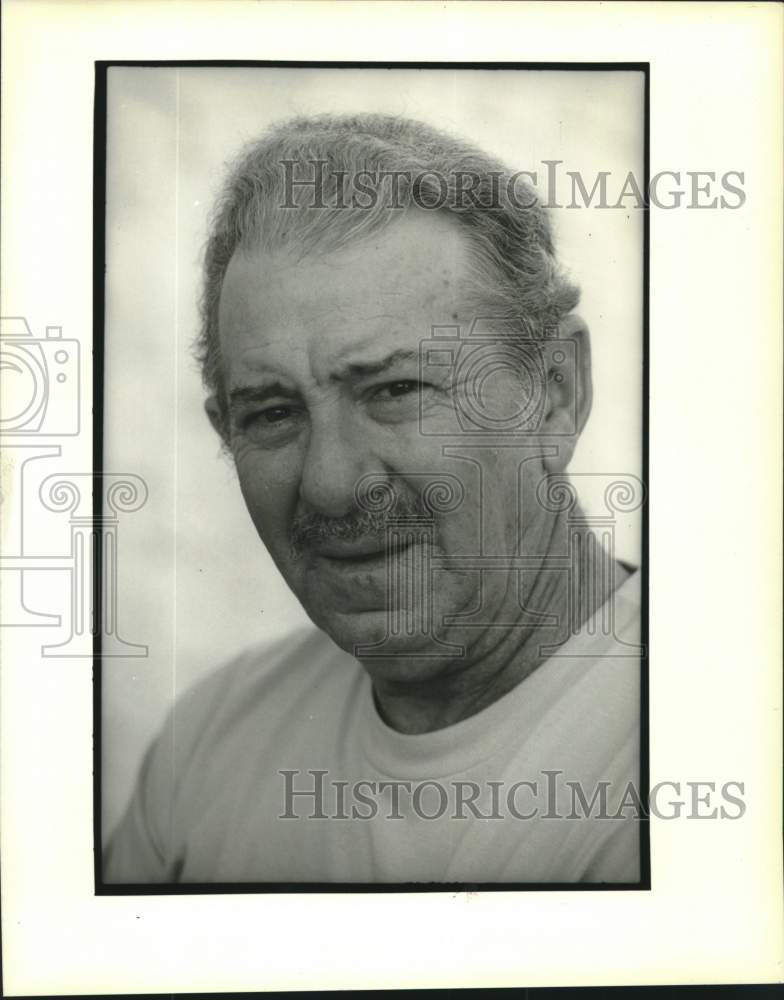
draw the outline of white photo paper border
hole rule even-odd
[[[79,421],[76,434],[50,428],[63,475],[82,484],[92,468],[91,416],[93,145],[94,63],[106,60],[295,60],[451,62],[648,62],[651,68],[651,171],[743,171],[745,202],[736,211],[650,211],[650,782],[743,781],[745,811],[735,821],[651,820],[651,891],[119,896],[93,895],[93,689],[90,657],[44,655],[38,628],[2,628],[2,901],[5,992],[9,995],[202,992],[396,987],[543,986],[776,981],[781,977],[780,505],[782,68],[780,7],[737,4],[522,4],[25,2],[10,0],[3,8],[2,316],[23,318],[43,358],[65,349],[66,396]],[[3,439],[3,540],[23,509],[20,452]],[[67,514],[53,552],[67,551],[77,532],[83,495],[51,482],[46,497]],[[41,606],[60,606],[65,573],[43,573],[35,585]],[[122,468],[114,495],[122,518],[145,498]],[[26,556],[46,558],[48,540],[37,539]],[[24,523],[35,538],[35,504]]]

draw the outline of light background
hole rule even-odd
[[[83,342],[82,416],[88,421],[90,377],[93,59],[148,58],[535,60],[651,60],[652,170],[744,170],[747,201],[741,210],[651,212],[651,781],[744,780],[747,811],[739,821],[655,821],[651,824],[653,885],[651,892],[262,896],[95,897],[93,893],[91,663],[42,659],[40,631],[2,629],[2,892],[5,989],[11,995],[124,992],[236,991],[283,988],[542,985],[775,981],[781,977],[781,523],[781,341],[782,12],[776,5],[716,4],[396,4],[30,3],[11,2],[3,7],[2,314],[25,314],[38,335],[51,322]],[[62,471],[91,469],[90,439],[63,442]],[[29,524],[45,520],[32,505]]]
[[[615,203],[630,170],[643,185],[644,81],[641,72],[442,71],[117,67],[109,69],[108,84],[104,468],[135,471],[149,486],[149,502],[120,526],[120,621],[123,638],[149,646],[147,659],[107,661],[104,670],[103,808],[105,837],[110,833],[129,797],[143,752],[177,694],[251,642],[275,638],[309,621],[258,539],[245,509],[234,474],[203,411],[203,392],[191,349],[198,326],[199,262],[210,210],[227,161],[271,123],[304,113],[372,110],[403,114],[464,135],[517,169],[537,170],[543,195],[567,206],[573,199],[567,170],[580,171],[590,192],[598,170],[610,171],[608,202]],[[594,409],[571,468],[576,472],[641,475],[643,215],[629,198],[620,210],[562,209],[553,212],[562,259],[584,291],[579,311],[593,331]],[[639,513],[617,518],[617,555],[639,565]],[[606,479],[582,488],[586,509],[602,514]],[[562,160],[556,185],[547,190],[545,161]]]

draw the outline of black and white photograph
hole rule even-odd
[[[562,885],[641,887],[648,876],[642,763],[644,643],[643,486],[645,68],[108,66],[106,70],[106,295],[103,384],[103,467],[135,469],[147,500],[117,544],[121,603],[111,644],[143,644],[146,656],[102,664],[101,793],[104,886],[136,884]]]
[[[300,992],[510,989],[532,996],[644,988],[773,995],[782,982],[782,306],[784,178],[784,10],[777,4],[475,0],[2,0],[0,140],[0,991],[5,997],[281,995]]]

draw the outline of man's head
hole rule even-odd
[[[524,597],[516,572],[500,569],[480,577],[469,558],[478,553],[500,556],[547,552],[554,516],[535,501],[535,489],[544,472],[565,468],[591,402],[585,329],[570,314],[578,293],[562,276],[555,261],[549,218],[529,187],[486,154],[422,124],[381,115],[302,119],[284,125],[248,149],[236,167],[217,207],[206,252],[201,354],[210,418],[233,455],[248,510],[276,563],[314,621],[346,648],[383,639],[397,604],[412,597],[388,586],[396,568],[413,566],[407,543],[385,552],[389,514],[410,524],[427,524],[428,558],[442,560],[425,587],[431,605],[415,613],[438,623],[466,614],[480,604],[492,622],[508,616]],[[454,483],[461,501],[437,513],[427,501],[429,487],[438,481]],[[396,501],[381,513],[366,498],[375,483],[388,485]],[[564,346],[547,334],[567,323],[574,364],[558,365]],[[416,654],[421,636],[401,637],[401,648]],[[453,351],[445,351],[444,331],[452,331]]]

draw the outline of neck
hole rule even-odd
[[[566,640],[575,628],[592,616],[629,575],[628,571],[597,545],[580,547],[589,554],[577,560],[577,599],[570,612],[569,591],[572,575],[561,572],[539,572],[525,600],[526,606],[547,622],[557,621],[559,625],[546,624],[530,625],[522,621],[528,612],[521,610],[515,593],[516,620],[512,624],[480,630],[480,637],[464,659],[430,679],[418,683],[402,682],[375,676],[373,686],[378,711],[387,724],[400,732],[412,734],[433,731],[456,723],[484,709],[518,685],[548,658],[540,653],[540,647],[558,644]]]

